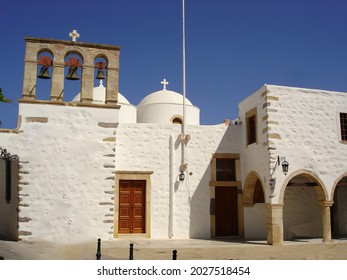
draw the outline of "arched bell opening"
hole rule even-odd
[[[39,100],[50,100],[50,95],[52,83],[53,67],[53,56],[51,52],[49,51],[42,51],[38,53],[37,62],[37,70],[36,91],[36,99]]]
[[[67,102],[70,102],[77,93],[81,92],[82,76],[83,70],[82,68],[83,64],[83,60],[81,56],[77,53],[70,53],[65,57],[64,64],[64,70],[65,80],[64,85],[63,100]]]
[[[306,239],[315,238],[323,238],[323,227],[322,208],[321,203],[327,200],[325,189],[321,182],[314,175],[307,173],[300,173],[290,179],[285,189],[283,200],[284,204],[283,209],[283,226],[284,240]]]
[[[106,57],[102,56],[99,56],[95,58],[94,63],[94,86],[96,87],[98,86],[105,87],[105,95],[104,100],[106,100],[107,85],[106,78],[107,80],[107,75],[108,61]]]
[[[336,186],[334,190],[333,197],[334,204],[332,205],[331,212],[331,222],[332,238],[337,239],[347,238],[347,174],[339,180],[338,179]]]
[[[266,228],[266,211],[265,204],[264,187],[262,182],[259,176],[256,172],[252,171],[248,175],[245,181],[243,194],[244,214],[245,235],[245,239],[251,240],[260,239],[265,241],[267,237]]]

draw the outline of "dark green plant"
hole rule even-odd
[[[3,96],[2,88],[0,88],[0,102],[9,103],[13,101],[10,99],[5,98],[4,94]]]

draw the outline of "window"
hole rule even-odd
[[[237,187],[241,188],[240,175],[240,155],[235,153],[214,153],[211,162],[211,179],[209,184],[214,187],[218,186],[227,187]]]
[[[247,133],[246,137],[247,141],[247,145],[249,145],[253,143],[257,143],[257,125],[256,108],[253,109],[246,113],[246,133]]]
[[[216,180],[219,181],[236,181],[235,163],[235,159],[225,158],[217,158],[216,161]]]
[[[183,122],[181,118],[177,117],[175,117],[172,121],[173,124],[182,124]]]
[[[343,141],[347,141],[347,113],[340,113],[340,122],[341,136],[341,140]]]

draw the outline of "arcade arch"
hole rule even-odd
[[[347,173],[345,173],[335,181],[332,192],[332,195],[334,203],[331,210],[332,237],[336,239],[341,238],[347,238]]]
[[[299,238],[318,238],[323,237],[323,239],[328,238],[325,233],[330,231],[330,222],[327,221],[325,213],[321,208],[331,210],[325,205],[328,200],[328,196],[324,185],[317,175],[310,171],[304,170],[298,170],[287,177],[281,190],[280,199],[283,204],[283,236],[284,240],[291,240]]]

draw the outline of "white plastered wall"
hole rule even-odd
[[[120,124],[117,129],[116,158],[116,169],[122,171],[153,171],[151,178],[151,238],[210,238],[211,227],[210,222],[210,188],[209,183],[211,174],[210,163],[213,153],[235,153],[239,152],[240,134],[240,128],[233,126],[228,127],[223,124],[214,126],[187,126],[186,131],[191,137],[185,148],[185,161],[188,165],[185,182],[179,183],[178,176],[181,163],[182,147],[178,138],[181,133],[181,125],[150,124]],[[173,203],[170,202],[170,177],[173,177],[175,193]],[[170,236],[170,207],[173,207],[172,211],[173,215],[172,236]],[[173,154],[170,156],[170,138],[171,134],[173,138]]]
[[[20,200],[19,209],[19,238],[23,240],[42,240],[60,242],[81,242],[92,239],[101,238],[113,238],[113,202],[115,142],[114,130],[118,121],[118,110],[114,109],[21,103],[19,109],[21,124],[16,134],[1,134],[2,146],[11,148],[11,152],[18,155],[20,159],[19,182],[19,196]]]

